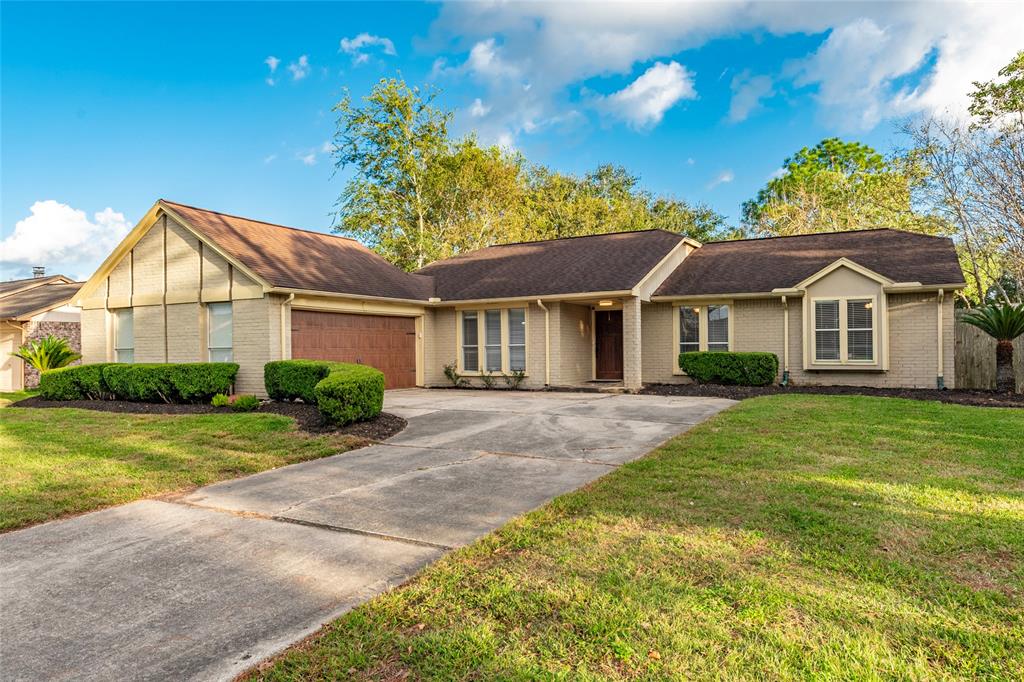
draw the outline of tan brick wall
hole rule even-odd
[[[83,363],[91,363],[104,362],[108,360],[107,350],[106,311],[102,309],[82,309],[81,314],[81,338]]]
[[[623,300],[623,382],[625,387],[631,389],[639,388],[642,384],[642,328],[641,315],[642,305],[639,298],[631,297]]]
[[[165,342],[164,309],[162,305],[133,306],[134,358],[135,363],[162,363],[167,361],[165,354]]]
[[[229,272],[230,266],[226,260],[209,247],[203,247],[202,284],[204,296],[204,300],[209,300],[213,292],[222,292],[222,296],[226,297],[230,282]]]
[[[205,309],[197,303],[184,303],[182,304],[168,304],[167,310],[168,329],[170,333],[168,340],[168,362],[201,362],[206,360],[206,338],[204,318],[205,314]]]
[[[553,343],[551,359],[552,363],[552,377],[551,381],[553,385],[571,385],[589,381],[593,378],[593,359],[592,312],[590,307],[566,302],[555,304],[557,312],[553,309],[552,326],[557,319],[557,328],[552,335],[558,341]],[[543,338],[539,344],[543,353]]]
[[[679,351],[674,346],[673,313],[673,305],[668,303],[647,303],[642,308],[642,335],[643,369],[642,374],[644,383],[689,383],[689,378],[673,374]]]
[[[122,259],[112,271],[108,277],[109,289],[109,296],[113,299],[125,299],[126,304],[131,294],[131,275],[130,256]],[[102,295],[105,293],[101,290],[98,294]]]
[[[267,297],[262,299],[248,299],[233,301],[233,358],[240,366],[238,377],[236,381],[236,392],[254,394],[262,397],[266,395],[263,379],[263,368],[266,363],[274,359],[279,359],[278,350],[280,346],[280,302]]]
[[[162,295],[164,290],[163,255],[163,241],[164,237],[163,220],[161,219],[149,230],[135,246],[133,250],[133,297],[149,295]]]
[[[739,352],[771,352],[777,356],[779,363],[779,370],[776,381],[781,381],[784,361],[784,332],[783,307],[780,298],[768,299],[743,299],[734,301],[730,313],[733,317],[733,349]],[[801,356],[799,350],[794,351],[791,346],[791,367],[795,362],[798,367]],[[800,310],[802,304],[800,298],[789,300],[790,308]],[[791,327],[791,335],[798,339],[798,332]],[[798,342],[796,348],[801,348]]]
[[[167,232],[167,285],[169,293],[185,294],[197,298],[199,286],[200,272],[199,241],[194,235],[173,221],[168,221]]]

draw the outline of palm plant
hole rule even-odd
[[[963,315],[963,321],[976,327],[996,339],[996,390],[1002,392],[1015,392],[1015,379],[1013,369],[1013,340],[1024,333],[1024,304],[1013,305],[1012,304],[982,306]]]
[[[11,355],[20,358],[40,372],[63,367],[80,358],[80,354],[73,351],[65,339],[51,335],[30,342],[23,345]]]

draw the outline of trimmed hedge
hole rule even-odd
[[[209,402],[214,394],[230,392],[239,368],[236,363],[129,364],[111,363],[97,363],[43,372],[40,379],[41,398],[52,400],[101,399],[117,398],[122,400],[151,402]]]
[[[687,352],[679,355],[679,366],[686,374],[699,383],[711,383],[753,386],[763,386],[774,382],[778,372],[779,363],[776,354],[765,352],[703,352]]]
[[[341,425],[356,421],[363,421],[377,416],[382,412],[385,381],[384,373],[374,368],[356,364],[332,363],[330,374],[316,385],[314,390],[320,412],[330,422]]]
[[[267,363],[264,370],[265,384],[268,395],[274,400],[292,400],[299,399],[310,404],[316,404],[326,420],[339,425],[370,419],[379,415],[382,409],[385,380],[382,372],[369,366],[355,364],[308,360],[286,360]]]
[[[111,397],[112,392],[105,382],[102,370],[113,363],[96,363],[42,371],[39,382],[40,396],[46,400],[64,401],[90,399],[96,400]]]
[[[308,360],[285,360],[268,362],[264,367],[265,387],[270,398],[279,401],[287,401],[299,399],[308,404],[316,404],[316,397],[314,391],[315,386],[329,374],[331,362]]]

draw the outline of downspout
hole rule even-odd
[[[944,363],[943,332],[943,311],[944,289],[939,289],[937,295],[937,379],[936,384],[938,390],[945,390],[944,377]]]
[[[784,294],[781,298],[783,312],[783,334],[784,338],[783,359],[783,371],[781,385],[784,387],[788,385],[790,372],[789,365],[789,318],[787,297]]]
[[[287,322],[288,322],[287,308],[295,298],[295,294],[291,293],[281,304],[281,336],[280,340],[281,346],[281,360],[290,359],[290,352],[286,358],[285,350],[288,339],[287,335],[289,331]]]
[[[537,299],[537,305],[545,312],[545,386],[550,386],[550,317],[549,310],[543,303],[541,299]]]

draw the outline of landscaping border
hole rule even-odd
[[[638,393],[647,395],[715,397],[739,400],[770,395],[801,394],[832,395],[859,395],[873,397],[888,397],[985,407],[1024,408],[1024,394],[1010,394],[991,391],[959,389],[927,389],[881,388],[850,386],[746,386],[690,383],[686,384],[647,384]]]

